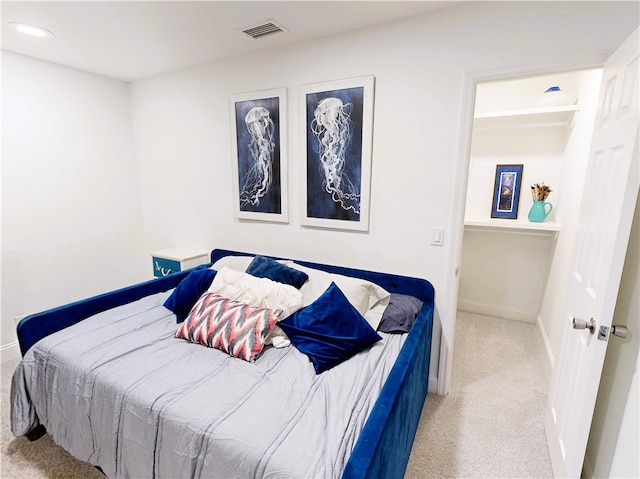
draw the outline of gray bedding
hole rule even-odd
[[[279,477],[302,478],[339,478],[371,409],[407,336],[381,333],[383,340],[349,360],[322,374],[316,375],[311,362],[293,347],[281,349],[267,348],[255,363],[249,363],[216,350],[174,338],[177,327],[174,315],[162,305],[171,291],[150,296],[97,315],[43,339],[28,351],[14,374],[12,386],[12,429],[15,436],[23,435],[38,425],[44,425],[56,443],[78,458],[98,466],[111,478],[178,478],[185,477],[228,478]]]

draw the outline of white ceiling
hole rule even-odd
[[[314,39],[450,7],[462,2],[442,1],[298,1],[1,1],[2,49],[97,74],[126,81],[132,81],[213,61],[221,58]],[[288,30],[254,39],[241,30],[271,19]],[[35,24],[54,33],[53,37],[40,39],[25,36],[7,25],[12,22]]]

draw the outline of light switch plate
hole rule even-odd
[[[444,242],[444,237],[445,229],[442,227],[434,227],[432,230],[432,240],[431,245],[436,246],[443,246]]]

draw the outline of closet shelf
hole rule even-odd
[[[472,230],[479,230],[503,232],[510,232],[526,234],[544,234],[557,235],[560,230],[560,224],[552,221],[539,223],[531,222],[524,220],[492,219],[465,219],[464,223],[465,229]]]
[[[506,126],[510,127],[519,126],[570,126],[573,122],[576,113],[580,108],[576,105],[568,105],[570,106],[548,107],[533,108],[503,111],[478,113],[473,117],[477,126],[492,126],[496,127]]]

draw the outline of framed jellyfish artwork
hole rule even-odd
[[[374,76],[366,76],[355,78],[304,85],[299,88],[300,119],[305,123],[300,127],[301,135],[301,223],[306,226],[352,230],[368,231],[369,219],[374,89]]]
[[[236,218],[267,221],[288,222],[286,132],[286,88],[280,88],[233,95],[230,99],[230,117],[232,136],[231,142],[234,201],[234,213]]]
[[[515,165],[496,165],[496,172],[494,182],[493,196],[491,218],[517,219],[520,192],[523,170],[523,164]]]

